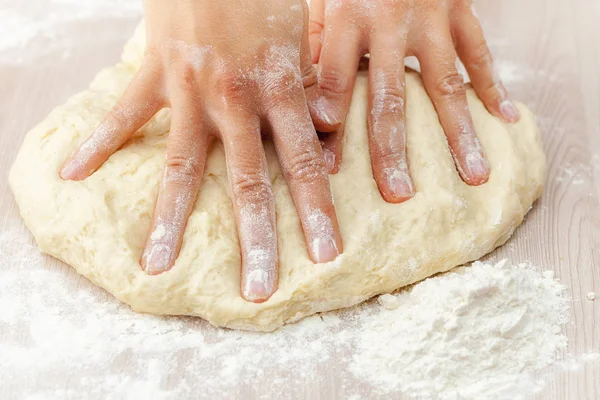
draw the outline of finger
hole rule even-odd
[[[341,160],[343,143],[342,142],[343,136],[341,133],[344,128],[343,124],[338,132],[326,133],[320,134],[320,141],[327,171],[331,174],[335,174],[339,171]]]
[[[302,79],[306,97],[311,117],[314,125],[317,130],[324,132],[331,132],[336,130],[342,125],[335,107],[323,97],[319,88],[316,70],[312,63],[318,61],[318,57],[311,59],[311,52],[314,45],[314,35],[311,37],[311,29],[319,29],[318,50],[320,53],[321,43],[321,32],[323,25],[323,16],[324,0],[318,0],[311,3],[311,15],[316,13],[315,18],[318,18],[318,23],[305,17],[304,22],[305,26],[303,32],[301,47],[301,61]]]
[[[481,26],[470,1],[468,2],[457,2],[457,9],[452,13],[453,19],[452,23],[457,52],[468,72],[474,89],[490,113],[510,123],[516,123],[519,119],[519,113],[509,96],[500,78],[494,71],[493,58],[487,45]]]
[[[167,148],[167,157],[151,230],[147,240],[141,263],[142,267],[148,274],[155,275],[166,271],[172,267],[179,255],[186,226],[196,200],[200,187],[205,164],[208,145],[208,136],[202,129],[202,122],[198,116],[197,111],[187,105],[174,104],[171,123],[173,127],[169,136]]]
[[[241,294],[244,299],[258,303],[266,301],[278,288],[278,257],[276,223],[274,196],[269,177],[267,163],[261,139],[259,119],[252,117],[238,117],[220,122],[220,129],[226,153],[228,174],[232,187],[233,201],[242,256],[241,283]]]
[[[332,132],[326,132],[315,125],[319,133],[322,148],[327,169],[330,174],[336,174],[339,170],[341,165],[343,144],[343,134],[345,127],[345,122]],[[369,68],[369,58],[365,57],[361,57],[358,68],[359,71],[367,71]],[[309,106],[311,104],[309,100]]]
[[[310,120],[304,97],[300,91],[295,100],[291,98],[288,103],[296,103],[291,109],[287,106],[277,107],[270,111],[268,118],[273,134],[274,141],[278,156],[301,222],[310,257],[314,263],[324,263],[332,261],[342,252],[342,242],[334,207],[324,159],[316,132]]]
[[[60,173],[61,178],[67,180],[83,180],[92,174],[138,130],[163,106],[163,99],[158,93],[158,74],[149,68],[144,68],[137,73],[118,102],[87,140],[83,142],[62,167]]]
[[[321,94],[318,84],[317,73],[310,56],[309,33],[305,26],[301,46],[301,75],[307,102],[309,106],[310,113],[313,123],[317,130],[328,132],[338,129],[340,125],[340,121],[338,121],[336,111],[332,104],[327,101]],[[307,23],[307,18],[305,18],[305,24]]]
[[[441,17],[438,22],[431,25],[437,27],[433,32],[424,36],[418,46],[416,53],[421,65],[423,78],[425,87],[435,107],[449,144],[458,171],[463,180],[470,185],[479,185],[485,183],[489,177],[489,167],[484,153],[476,134],[468,107],[463,80],[455,65],[456,55],[447,24]]]
[[[361,53],[361,36],[357,27],[344,21],[341,15],[334,14],[327,19],[327,23],[331,25],[331,29],[326,30],[317,73],[320,92],[322,99],[319,100],[321,107],[326,107],[331,129],[323,131],[330,132],[334,131],[337,126],[345,121],[351,99]]]
[[[368,116],[369,138],[369,146],[374,178],[383,197],[387,202],[400,203],[414,196],[415,189],[409,173],[406,148],[405,99],[405,82],[404,59],[406,43],[403,37],[397,37],[389,35],[378,35],[371,48],[370,53],[371,57],[369,75],[369,108],[370,112]]]
[[[357,73],[361,50],[360,37],[359,31],[351,25],[343,21],[335,23],[335,16],[332,25],[332,29],[325,33],[318,69],[319,95],[316,99],[308,95],[309,106],[314,122],[317,118],[313,116],[319,113],[327,115],[327,119],[323,116],[320,120],[328,123],[320,124],[315,122],[315,126],[319,132],[324,132],[328,133],[323,140],[323,150],[327,158],[327,165],[329,173],[338,173],[342,155],[342,143],[345,120],[349,107]]]
[[[311,0],[310,5],[308,33],[310,44],[311,61],[314,64],[318,63],[322,45],[322,33],[324,26],[324,14],[325,0]]]

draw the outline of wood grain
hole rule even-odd
[[[588,292],[600,293],[600,2],[596,0],[482,0],[476,2],[476,7],[498,64],[518,68],[506,83],[512,97],[527,104],[538,116],[548,161],[548,178],[545,193],[508,244],[494,252],[490,257],[507,258],[514,262],[529,260],[534,264],[554,270],[558,278],[567,285],[573,300],[570,323],[565,328],[570,343],[563,356],[600,350],[600,299],[591,302],[585,298]],[[65,62],[0,65],[0,225],[0,229],[17,226],[22,235],[29,235],[20,222],[17,209],[7,184],[7,173],[26,132],[55,106],[86,86],[97,70],[116,61],[123,43],[135,27],[135,18],[123,18],[116,21],[96,21],[97,26],[72,24],[65,27],[64,35],[80,35]],[[586,363],[581,370],[569,372],[555,365],[543,374],[547,382],[544,389],[535,399],[600,399],[600,366]],[[335,365],[321,370],[322,378],[316,382],[291,379],[287,393],[294,398],[327,399],[348,397],[345,384],[337,378]],[[91,291],[100,291],[60,262],[46,257],[48,268],[58,269],[65,275],[65,284]],[[249,387],[243,386],[232,388],[230,398],[256,398],[270,388],[268,380]],[[28,332],[8,331],[0,325],[0,336],[22,341]],[[0,398],[19,398],[20,388],[9,383]],[[115,33],[107,41],[98,36],[107,23]],[[60,376],[66,388],[70,377]],[[44,57],[55,58],[61,54],[49,53]],[[372,398],[367,391],[364,398]]]

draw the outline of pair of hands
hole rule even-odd
[[[309,11],[305,0],[232,0],[216,2],[211,0],[148,0],[144,1],[148,42],[142,65],[121,98],[102,123],[61,168],[60,175],[65,180],[83,180],[93,173],[160,109],[168,106],[172,111],[171,130],[167,147],[167,159],[152,226],[140,264],[148,274],[160,274],[173,266],[180,250],[187,221],[199,192],[210,141],[219,138],[224,145],[242,256],[241,296],[249,301],[264,302],[276,291],[278,282],[278,256],[275,205],[260,133],[267,133],[272,139],[299,216],[311,260],[316,263],[332,262],[343,250],[327,174],[339,171],[343,128],[361,55],[370,53],[368,134],[374,178],[385,201],[399,203],[415,195],[406,158],[404,56],[416,55],[421,64],[424,83],[438,113],[460,176],[470,186],[486,183],[490,170],[472,124],[462,78],[456,68],[457,55],[464,61],[476,91],[490,112],[508,122],[516,122],[520,116],[493,70],[492,60],[470,0],[312,0]],[[320,142],[315,129],[324,133]]]

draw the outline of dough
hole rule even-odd
[[[517,105],[522,117],[519,123],[511,126],[490,115],[470,88],[467,95],[476,128],[491,165],[490,182],[479,187],[469,187],[459,178],[436,114],[417,73],[407,73],[408,164],[418,192],[414,198],[400,205],[387,204],[381,197],[371,174],[366,130],[367,78],[364,73],[358,77],[346,130],[341,171],[330,179],[346,251],[332,263],[316,265],[309,260],[295,209],[271,144],[266,143],[270,174],[276,198],[281,271],[279,289],[267,303],[248,303],[239,296],[240,256],[222,146],[217,142],[210,152],[202,188],[185,233],[183,248],[173,269],[158,276],[148,276],[138,265],[151,221],[165,157],[170,118],[168,109],[160,112],[126,146],[111,157],[93,176],[82,182],[62,182],[57,171],[74,149],[88,136],[119,97],[141,62],[145,41],[141,27],[125,49],[121,63],[98,74],[89,89],[70,98],[28,134],[11,171],[10,182],[25,223],[32,232],[41,250],[73,266],[77,271],[139,312],[199,316],[218,326],[267,332],[313,313],[352,306],[378,294],[386,293],[479,258],[505,242],[541,193],[545,174],[545,162],[534,117],[523,105]]]

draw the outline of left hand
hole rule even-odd
[[[470,0],[312,0],[310,6],[310,19],[309,32],[313,63],[319,63],[318,70],[319,87],[323,97],[320,102],[328,106],[330,123],[326,126],[317,123],[317,130],[330,133],[323,141],[324,153],[334,159],[330,172],[337,172],[341,155],[341,142],[343,126],[348,111],[359,60],[366,53],[370,53],[369,80],[369,144],[374,176],[383,198],[388,202],[399,203],[413,196],[415,190],[408,169],[406,150],[404,57],[414,55],[419,59],[425,87],[436,109],[458,171],[463,180],[470,185],[481,185],[489,179],[489,166],[476,134],[469,110],[462,75],[457,71],[456,62],[459,56],[465,65],[477,94],[491,113],[510,123],[518,122],[519,115],[500,80],[493,70],[493,61]]]

